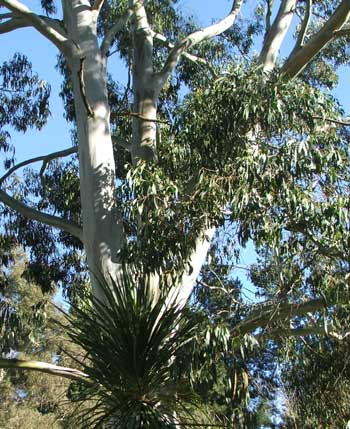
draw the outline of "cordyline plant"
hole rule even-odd
[[[107,283],[102,277],[98,276],[105,298],[103,302],[92,295],[90,303],[82,308],[74,307],[71,315],[66,315],[69,322],[68,335],[74,344],[79,345],[87,353],[84,361],[77,361],[88,378],[88,383],[78,384],[70,400],[92,404],[77,414],[83,427],[153,428],[174,427],[185,419],[187,425],[200,422],[193,417],[194,411],[199,406],[198,399],[191,386],[188,378],[181,377],[175,366],[185,344],[192,340],[195,334],[195,324],[185,317],[177,305],[173,290],[165,285],[154,287],[148,277],[125,269],[122,279],[119,283],[112,281]]]

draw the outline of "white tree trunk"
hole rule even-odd
[[[81,202],[83,214],[83,236],[88,264],[93,277],[100,274],[115,276],[120,267],[118,260],[118,252],[122,246],[123,238],[122,222],[116,210],[116,203],[115,164],[109,122],[110,112],[107,94],[106,67],[98,43],[96,31],[96,13],[89,8],[87,3],[80,0],[72,0],[69,9],[70,20],[67,30],[71,39],[75,41],[76,47],[67,57],[73,84],[78,141],[78,147],[80,174]],[[101,298],[103,296],[97,282],[92,281],[95,295]]]

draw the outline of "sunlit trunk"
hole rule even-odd
[[[109,123],[110,115],[107,93],[107,83],[105,63],[101,55],[96,32],[95,16],[89,7],[82,5],[82,1],[71,1],[71,18],[68,30],[76,44],[76,48],[67,59],[70,70],[73,87],[77,129],[80,176],[81,201],[83,215],[84,245],[90,271],[93,277],[102,273],[105,277],[107,273],[114,275],[120,268],[118,261],[118,251],[122,244],[122,224],[116,211],[116,203],[115,164]],[[95,295],[101,297],[98,282],[92,281]]]

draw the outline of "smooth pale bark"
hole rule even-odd
[[[108,279],[111,274],[115,279],[121,266],[118,260],[118,254],[123,242],[122,223],[115,206],[116,191],[115,178],[115,166],[112,142],[109,124],[109,118],[110,112],[107,94],[106,65],[98,44],[96,24],[97,15],[95,11],[90,8],[89,2],[78,0],[73,0],[66,4],[65,15],[69,17],[67,32],[70,39],[75,41],[75,46],[66,57],[69,67],[73,84],[78,140],[81,201],[83,214],[84,245],[90,270],[96,276],[102,274]],[[104,295],[100,289],[97,281],[93,281],[94,294],[101,299]]]
[[[174,44],[161,72],[153,73],[153,32],[149,25],[144,0],[129,0],[129,9],[107,32],[100,50],[97,34],[97,18],[103,4],[103,0],[96,0],[91,7],[90,0],[62,0],[63,22],[34,14],[27,6],[17,0],[0,0],[0,4],[10,10],[16,17],[3,23],[2,32],[9,31],[24,26],[32,26],[57,46],[66,59],[70,71],[73,87],[77,127],[83,225],[83,240],[91,273],[97,275],[103,274],[107,279],[111,275],[117,280],[121,266],[117,256],[124,242],[122,221],[115,205],[115,166],[112,142],[109,126],[110,109],[108,104],[106,80],[106,65],[108,50],[115,33],[132,17],[133,59],[133,80],[134,100],[132,116],[133,122],[133,130],[131,152],[134,165],[140,159],[147,161],[156,161],[157,116],[157,102],[160,93],[181,55],[185,54],[188,48],[223,32],[232,25],[240,10],[241,0],[234,1],[230,13],[219,22],[191,34],[184,39]],[[192,289],[188,284],[194,282],[205,259],[210,242],[204,241],[202,236],[197,239],[195,254],[187,262],[194,268],[182,274],[180,283],[184,288],[181,294],[183,302]],[[47,223],[67,230],[65,221],[48,215],[41,215],[42,220]],[[34,211],[16,204],[23,214],[33,218],[38,214]],[[93,277],[94,294],[101,298],[103,294]],[[2,201],[12,203],[11,197],[4,194]],[[69,224],[70,229],[81,237],[81,230],[72,229]]]
[[[273,69],[276,63],[279,51],[289,29],[292,21],[297,0],[282,0],[278,13],[271,27],[266,35],[261,53],[260,54],[259,61],[265,71],[269,71]]]
[[[303,46],[297,50],[293,50],[291,54],[285,62],[281,71],[282,75],[291,78],[296,77],[328,43],[337,37],[342,28],[350,20],[350,2],[347,0],[343,0],[330,18],[318,32]]]
[[[83,372],[73,368],[64,367],[51,364],[44,362],[27,360],[12,359],[8,359],[0,358],[0,368],[5,369],[11,369],[28,370],[46,373],[52,375],[67,378],[72,380],[77,381],[83,382],[89,384],[93,384],[89,379],[87,374],[83,373]]]
[[[134,165],[138,160],[153,161],[156,159],[156,126],[157,102],[159,94],[155,89],[154,83],[153,66],[153,35],[149,25],[146,12],[143,1],[131,0],[128,5],[134,9],[134,14],[131,21],[132,25],[133,51],[133,90],[134,94],[132,128],[132,140],[131,153]]]
[[[186,304],[193,290],[196,280],[200,273],[203,264],[206,258],[216,229],[213,227],[208,229],[199,236],[196,241],[195,246],[187,262],[189,267],[182,273],[178,284],[174,289],[174,294],[179,307],[183,308]]]

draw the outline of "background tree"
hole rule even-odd
[[[13,265],[7,273],[6,283],[1,284],[0,305],[2,318],[0,352],[2,357],[9,354],[19,359],[27,359],[59,363],[64,366],[70,359],[61,355],[62,347],[66,347],[65,333],[53,319],[58,320],[62,318],[51,303],[52,295],[44,295],[39,287],[29,283],[21,277],[25,268],[26,256],[22,253],[15,250],[15,260]],[[24,427],[30,429],[41,427],[50,427],[54,428],[71,427],[72,421],[68,418],[72,412],[67,405],[63,405],[66,398],[66,392],[70,381],[63,379],[53,379],[47,374],[35,372],[25,372],[14,369],[1,369],[0,400],[0,423],[3,428],[17,428]]]

